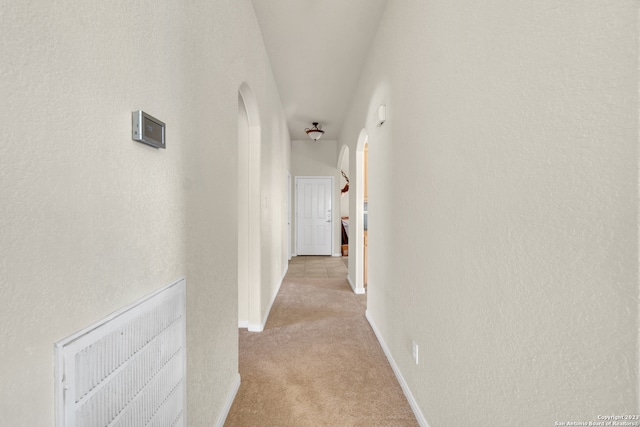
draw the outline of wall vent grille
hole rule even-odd
[[[186,309],[185,280],[183,279],[108,317],[86,329],[56,344],[56,391],[57,411],[56,418],[58,427],[174,427],[185,426],[186,368]]]

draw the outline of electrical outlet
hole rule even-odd
[[[412,341],[412,350],[413,358],[416,364],[417,366],[419,362],[419,348],[418,344],[414,341]]]

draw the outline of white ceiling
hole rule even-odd
[[[326,132],[322,139],[336,140],[342,128],[344,116],[349,105],[369,49],[387,0],[252,0],[284,108],[291,139],[309,139],[304,130],[317,120]]]

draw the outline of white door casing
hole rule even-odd
[[[296,248],[297,255],[331,255],[332,247],[333,214],[332,209],[334,176],[320,176],[318,177],[296,177],[296,229],[297,233]]]

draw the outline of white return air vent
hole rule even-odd
[[[186,346],[185,279],[181,280],[111,315],[94,325],[56,344],[56,426],[61,427],[186,427],[185,405],[186,401]]]

